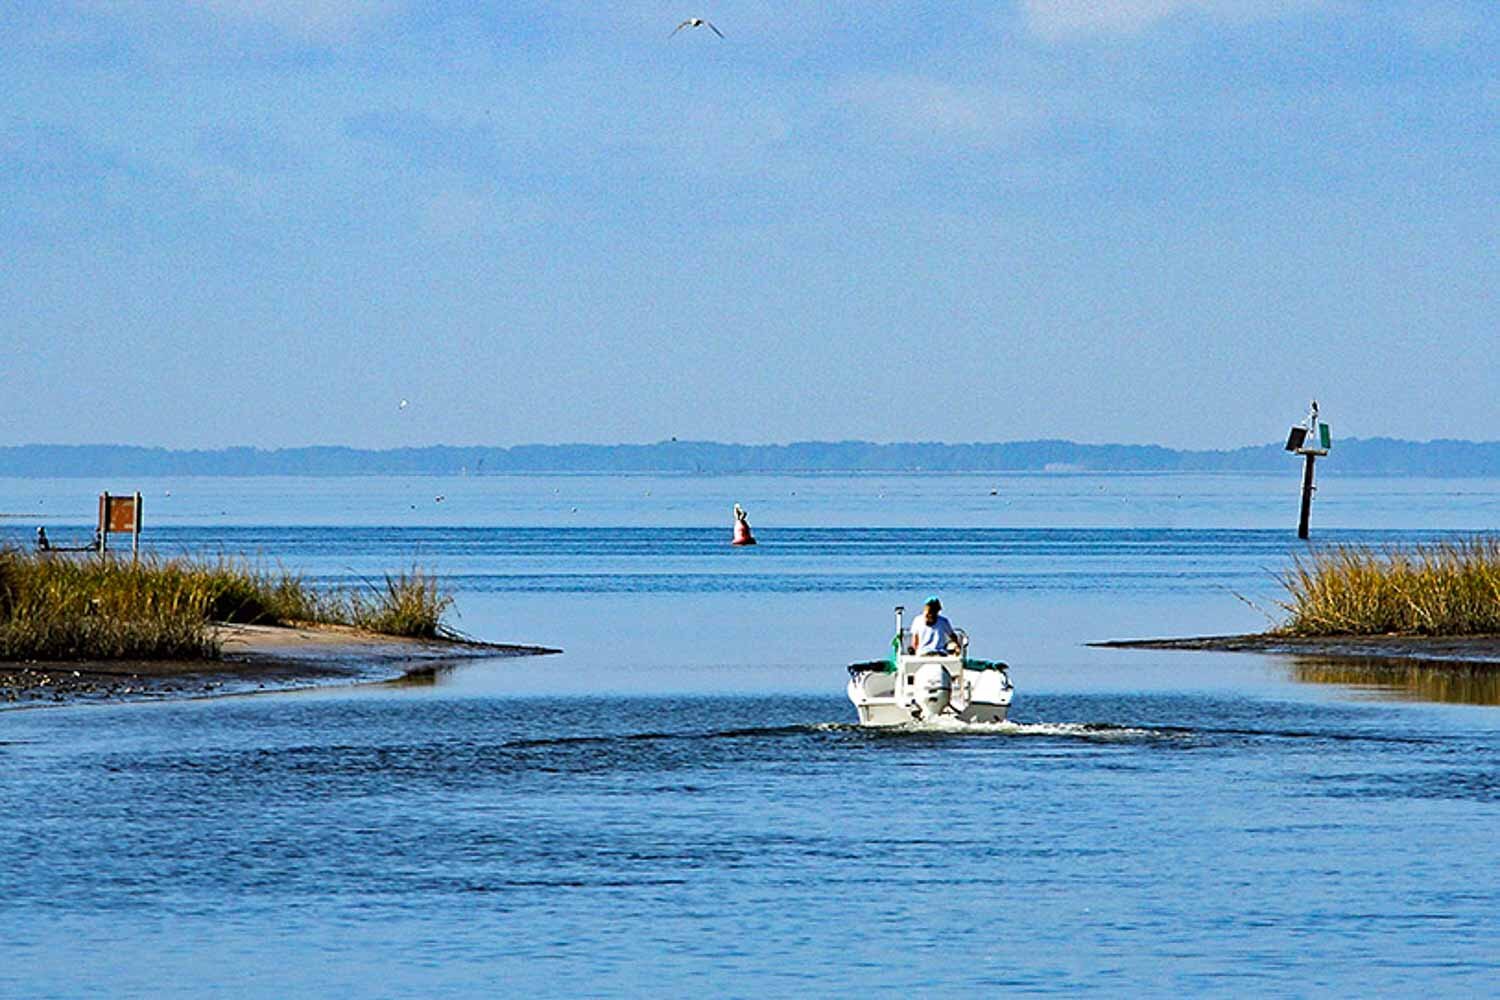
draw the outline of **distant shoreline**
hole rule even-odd
[[[1298,636],[1255,633],[1255,634],[1099,641],[1086,644],[1092,647],[1105,648],[1247,652],[1266,654],[1316,656],[1323,658],[1352,660],[1389,659],[1417,660],[1468,665],[1493,665],[1500,669],[1500,635],[1441,636],[1393,635],[1362,636],[1350,635],[1326,636]]]
[[[279,626],[227,624],[215,626],[224,652],[221,659],[126,661],[60,661],[0,662],[0,709],[89,702],[146,701],[231,695],[267,690],[295,690],[324,685],[429,680],[443,669],[476,660],[553,655],[562,650],[543,646],[489,643],[465,639],[415,639],[379,634],[342,626]]]
[[[645,444],[572,444],[493,446],[432,446],[380,449],[327,446],[266,449],[247,447],[189,450],[110,444],[82,445],[39,444],[0,446],[0,477],[53,478],[203,476],[228,477],[295,476],[590,474],[726,474],[1119,473],[1286,473],[1296,466],[1278,442],[1223,449],[1177,449],[1153,444],[1092,444],[1056,439],[965,443],[925,442],[808,441],[783,444],[741,444],[706,441],[671,440]],[[1500,442],[1441,440],[1423,442],[1383,438],[1335,440],[1329,466],[1344,475],[1455,478],[1500,477]]]

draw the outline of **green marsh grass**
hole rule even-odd
[[[354,625],[377,633],[420,638],[457,637],[455,633],[443,624],[442,618],[453,602],[452,596],[441,590],[435,578],[414,566],[410,571],[385,576],[383,582],[370,584],[365,592],[355,591],[344,597],[347,618]]]
[[[431,575],[415,568],[364,589],[320,590],[293,573],[266,571],[243,561],[145,557],[138,561],[0,549],[0,660],[37,660],[214,658],[221,652],[213,626],[216,622],[273,624],[314,623],[346,624],[385,634],[424,637],[454,636],[441,619],[453,602]]]
[[[1500,633],[1500,538],[1480,537],[1464,540],[1379,549],[1357,546],[1335,546],[1295,559],[1292,568],[1280,577],[1289,598],[1281,603],[1289,615],[1280,632],[1296,635],[1359,635],[1396,634],[1453,636]]]

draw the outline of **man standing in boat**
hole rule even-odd
[[[911,640],[910,651],[916,655],[943,655],[958,648],[958,639],[948,619],[940,614],[942,605],[938,597],[933,594],[924,603],[924,613],[914,619],[910,630]]]

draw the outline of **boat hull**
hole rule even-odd
[[[856,709],[860,725],[868,727],[888,727],[910,725],[930,720],[921,713],[913,713],[911,709],[897,704],[893,699],[860,702],[851,697]],[[946,719],[969,724],[998,724],[1006,721],[1009,704],[973,704],[962,711],[943,713],[931,718]]]
[[[998,724],[1006,720],[1014,691],[1003,665],[966,669],[963,656],[902,656],[897,659],[894,669],[881,663],[851,667],[847,692],[861,725],[880,727],[947,720],[967,724]]]

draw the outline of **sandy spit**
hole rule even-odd
[[[376,634],[349,627],[317,625],[278,626],[225,624],[215,627],[222,647],[222,660],[36,662],[0,663],[0,709],[84,701],[154,700],[291,689],[329,684],[431,678],[440,670],[468,660],[547,655],[561,650],[540,646],[488,643],[462,639],[415,639]]]
[[[1303,655],[1314,655],[1331,659],[1402,659],[1469,664],[1492,664],[1500,667],[1500,635],[1448,636],[1381,635],[1375,636],[1288,636],[1269,634],[1119,640],[1089,643],[1097,647],[1172,650],[1201,650]]]

